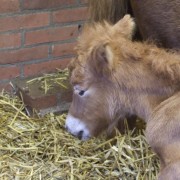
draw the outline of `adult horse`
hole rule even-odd
[[[90,16],[91,21],[103,21],[104,19],[110,22],[114,23],[123,17],[127,13],[132,15],[135,19],[137,26],[137,30],[136,39],[151,40],[155,41],[157,45],[167,48],[180,49],[180,1],[178,0],[89,0]]]

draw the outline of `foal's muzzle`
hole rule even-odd
[[[86,140],[90,138],[91,136],[91,135],[85,123],[81,120],[77,118],[76,118],[70,114],[68,114],[65,125],[65,127],[68,132],[82,140]]]

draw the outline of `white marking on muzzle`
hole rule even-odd
[[[75,136],[79,137],[82,140],[86,140],[90,138],[91,137],[90,133],[85,124],[86,123],[83,123],[80,119],[76,118],[70,114],[68,114],[65,125],[65,127],[68,131],[69,132]]]

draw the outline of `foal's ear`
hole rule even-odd
[[[133,35],[135,31],[135,23],[133,18],[128,14],[127,14],[112,27],[114,32],[116,33],[120,33],[126,37],[126,38],[131,39],[132,39]]]
[[[105,76],[109,75],[112,69],[113,63],[113,54],[111,49],[110,46],[106,45],[102,45],[104,44],[100,45],[93,49],[91,54],[90,57],[89,61],[91,69],[96,75],[101,76]]]

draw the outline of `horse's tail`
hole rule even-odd
[[[93,22],[97,22],[101,21],[106,20],[112,23],[114,23],[116,22],[124,16],[125,14],[130,13],[132,13],[129,11],[131,11],[129,7],[129,0],[89,0],[89,4],[90,20]]]

